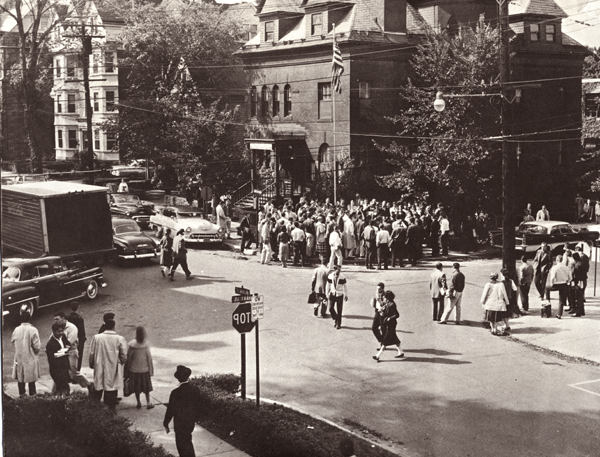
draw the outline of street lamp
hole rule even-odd
[[[438,112],[442,112],[445,108],[445,102],[443,98],[443,93],[439,90],[436,94],[436,98],[433,105],[435,110]]]

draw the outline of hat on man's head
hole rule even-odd
[[[178,366],[177,367],[175,374],[174,372],[174,377],[180,382],[184,382],[188,380],[190,375],[191,375],[191,369],[187,367],[180,365]]]
[[[183,230],[185,229],[179,229],[176,234],[179,235],[183,235],[185,231]]]
[[[115,313],[111,312],[108,312],[103,315],[103,321],[106,322],[108,320],[114,320],[115,316]]]

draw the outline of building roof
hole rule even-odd
[[[46,182],[39,182],[19,184],[8,186],[3,186],[2,191],[10,191],[45,198],[43,197],[48,197],[73,193],[92,192],[107,192],[108,188],[104,187],[90,185],[64,181],[48,181]]]
[[[279,12],[297,13],[301,14],[305,13],[301,7],[301,0],[265,0],[265,2],[260,13],[262,15]]]
[[[559,18],[566,18],[567,16],[565,12],[556,4],[554,0],[512,0],[509,4],[509,15],[514,15],[525,14],[532,15],[549,16]]]

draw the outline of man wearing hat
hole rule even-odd
[[[169,422],[174,418],[174,425],[176,444],[178,452],[180,457],[195,457],[195,453],[192,440],[192,433],[199,415],[201,404],[200,393],[197,388],[188,382],[192,370],[186,366],[178,365],[174,377],[180,382],[179,386],[171,392],[163,423],[166,433],[170,433]]]
[[[180,264],[186,276],[186,279],[191,279],[192,275],[188,268],[187,261],[187,249],[185,245],[184,233],[184,229],[179,229],[173,241],[173,261],[169,275],[170,280],[174,282],[174,273]]]
[[[453,270],[446,298],[444,314],[438,324],[447,324],[448,318],[453,309],[456,308],[455,323],[459,326],[461,315],[461,306],[462,296],[465,285],[465,277],[459,269],[460,267],[459,263],[454,262],[453,265]]]

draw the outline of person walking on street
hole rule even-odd
[[[332,273],[329,274],[327,280],[326,294],[329,300],[329,309],[331,316],[334,321],[334,326],[337,330],[341,328],[344,301],[348,301],[346,278],[341,275],[341,265],[336,265]]]
[[[180,457],[195,457],[195,452],[192,440],[192,433],[201,410],[201,399],[199,389],[188,382],[192,370],[186,366],[178,365],[174,376],[180,382],[179,386],[171,392],[163,423],[166,433],[170,433],[169,424],[173,418],[174,426],[176,446]]]
[[[95,391],[90,395],[99,402],[104,394],[104,403],[112,409],[116,409],[118,388],[122,389],[123,371],[123,366],[127,359],[127,343],[124,338],[115,332],[115,320],[108,319],[105,324],[107,329],[102,333],[95,335],[91,341],[89,359],[89,365],[94,371],[94,383]]]
[[[248,214],[244,214],[239,226],[239,229],[241,236],[240,252],[243,256],[245,250],[250,248],[252,241],[252,234],[250,226],[250,220]]]
[[[533,281],[535,272],[533,266],[528,263],[526,256],[522,256],[521,261],[521,265],[517,269],[517,273],[519,285],[519,294],[521,301],[521,308],[525,311],[529,311],[529,293],[531,285]]]
[[[573,315],[573,317],[578,317],[585,316],[584,299],[583,295],[584,291],[583,285],[588,273],[584,273],[584,266],[581,260],[580,253],[576,251],[573,255],[575,262],[572,279],[572,287],[574,298],[574,308],[568,313]]]
[[[332,227],[332,231],[329,237],[329,244],[331,253],[329,261],[329,269],[332,270],[337,259],[337,266],[341,268],[343,264],[343,247],[341,235],[339,231],[338,226],[334,223]]]
[[[263,244],[263,248],[261,254],[261,264],[269,264],[271,259],[272,254],[271,243],[271,239],[274,235],[272,232],[272,227],[273,221],[271,217],[267,217],[262,226],[261,231],[261,235]]]
[[[170,237],[171,232],[171,228],[167,228],[164,233],[164,234],[159,243],[159,247],[160,251],[159,261],[161,268],[161,273],[164,279],[166,275],[170,273],[170,269],[172,265],[173,259],[173,244],[174,240]]]
[[[173,241],[173,262],[170,270],[169,277],[171,281],[174,281],[174,276],[176,269],[180,264],[186,276],[186,279],[192,279],[192,274],[189,269],[187,263],[187,249],[185,244],[184,233],[184,229],[179,229]]]
[[[481,299],[481,303],[485,313],[485,320],[490,323],[491,334],[498,336],[504,334],[498,330],[498,322],[503,321],[507,315],[507,306],[509,302],[504,285],[498,281],[498,273],[490,273],[490,280],[484,287]]]
[[[64,327],[64,334],[69,344],[68,350],[67,352],[69,364],[69,371],[71,383],[79,385],[84,388],[90,388],[90,383],[86,377],[80,373],[77,367],[79,359],[78,346],[78,328],[72,323],[67,320],[65,315],[62,311],[54,314],[54,322]]]
[[[41,344],[38,331],[30,322],[31,316],[28,311],[21,312],[21,324],[14,329],[11,338],[11,342],[14,346],[15,352],[13,370],[12,375],[13,379],[17,380],[19,396],[25,396],[26,392],[26,383],[30,396],[36,395],[36,381],[40,378],[39,362],[38,355],[41,348]]]
[[[456,308],[455,315],[455,324],[459,325],[461,320],[461,307],[462,297],[465,285],[465,275],[460,270],[460,265],[456,261],[453,265],[453,270],[448,287],[448,290],[446,295],[445,310],[439,323],[442,324],[446,324],[452,310]]]
[[[551,269],[549,273],[548,280],[551,286],[552,290],[557,290],[559,293],[559,304],[556,318],[561,319],[565,305],[567,304],[568,292],[568,284],[570,284],[572,280],[571,272],[567,266],[562,263],[563,257],[561,254],[556,257],[556,264]]]
[[[103,322],[98,332],[99,334],[104,332],[106,329],[106,322],[109,320],[115,320],[115,313],[111,312],[108,312],[103,315]]]
[[[72,312],[66,317],[68,321],[75,325],[78,331],[78,342],[77,346],[78,356],[77,367],[77,371],[81,370],[82,361],[85,342],[87,341],[84,320],[83,316],[79,312],[79,302],[73,301],[70,306]]]
[[[382,335],[381,346],[377,354],[372,358],[379,362],[380,360],[380,356],[387,346],[395,346],[398,352],[395,358],[403,358],[404,354],[401,350],[400,346],[401,342],[396,333],[397,321],[399,317],[399,314],[396,303],[394,302],[395,296],[392,291],[386,291],[384,295],[385,299],[385,305],[381,312],[381,325]]]
[[[282,268],[287,268],[287,261],[289,257],[289,244],[291,239],[290,235],[283,225],[277,234],[277,242],[279,246],[279,258],[282,263]]]
[[[435,266],[436,270],[430,275],[429,287],[431,292],[431,296],[433,304],[433,321],[440,321],[444,311],[444,297],[447,291],[446,275],[442,272],[443,266],[441,262],[437,262]]]
[[[327,259],[323,259],[321,265],[313,271],[311,286],[311,291],[317,294],[317,300],[314,306],[314,315],[317,316],[319,315],[324,318],[326,317],[327,305],[327,290],[328,276],[330,271],[327,266],[328,262]]]
[[[382,263],[385,270],[388,270],[389,253],[390,235],[384,223],[382,223],[376,235],[377,257],[378,264],[377,269],[381,271]]]
[[[364,228],[362,237],[363,237],[365,253],[365,265],[366,269],[373,269],[373,257],[375,256],[376,246],[376,230],[372,223],[371,218],[367,218],[365,228]]]
[[[384,283],[377,283],[377,289],[375,295],[371,300],[371,305],[374,310],[374,315],[372,325],[372,331],[378,342],[379,343],[378,350],[380,350],[382,346],[381,344],[382,340],[381,323],[381,313],[385,306],[385,287]]]
[[[547,275],[552,265],[552,259],[550,249],[546,242],[542,242],[540,247],[536,253],[533,261],[534,277],[534,282],[539,294],[539,298],[544,299],[545,293]]]
[[[304,231],[300,226],[300,222],[296,221],[293,224],[293,228],[290,234],[293,242],[294,248],[294,254],[293,263],[295,266],[299,265],[303,267],[305,266],[306,248],[306,235]]]
[[[124,379],[129,379],[131,391],[135,394],[138,410],[142,407],[139,394],[144,393],[146,398],[146,405],[147,409],[151,409],[155,407],[150,401],[150,393],[153,389],[151,378],[153,375],[153,363],[150,348],[146,336],[146,332],[143,326],[136,327],[136,337],[128,343],[127,358],[124,369]]]
[[[55,321],[52,325],[52,333],[46,345],[46,352],[48,360],[50,374],[55,384],[53,391],[56,395],[65,395],[69,394],[70,390],[69,384],[70,378],[69,372],[70,368],[68,352],[70,344],[64,334],[64,325]]]

